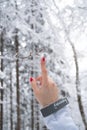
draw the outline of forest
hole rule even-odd
[[[0,130],[48,130],[43,120],[40,110],[40,106],[35,97],[29,81],[30,76],[36,77],[41,74],[40,65],[40,60],[42,56],[46,57],[46,63],[49,74],[53,79],[56,83],[60,90],[60,97],[67,97],[69,101],[69,104],[71,115],[76,125],[78,126],[79,130],[87,130],[87,1],[85,0],[0,0]]]

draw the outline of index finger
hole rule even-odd
[[[48,82],[48,77],[46,65],[46,60],[44,56],[41,60],[41,65],[42,77],[42,82],[43,86],[46,86]]]

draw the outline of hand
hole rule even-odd
[[[58,88],[56,84],[48,75],[46,67],[46,61],[44,57],[41,59],[41,69],[42,75],[37,77],[38,78],[32,78],[31,76],[30,80],[32,88],[34,92],[36,98],[40,105],[42,105],[42,107],[44,107],[58,100]],[[37,82],[41,83],[38,85]]]

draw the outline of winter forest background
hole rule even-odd
[[[74,121],[80,130],[87,130],[87,1],[85,0],[0,0],[0,130],[47,130],[40,112],[40,108],[36,100],[32,91],[31,86],[29,82],[29,77],[34,76],[34,77],[38,76],[41,72],[40,67],[40,59],[43,55],[46,57],[47,65],[48,70],[50,75],[60,88],[60,95],[69,99],[71,115]]]

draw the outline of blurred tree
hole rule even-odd
[[[0,109],[0,129],[3,130],[3,89],[1,89],[0,92],[0,102],[1,100]],[[0,51],[2,56],[3,56],[3,52],[4,48],[3,50],[4,46],[3,33],[3,31],[0,35]],[[1,62],[0,69],[2,73],[4,68],[3,63],[3,59],[1,59],[0,64]],[[4,79],[0,78],[1,87],[3,87],[3,80]]]

